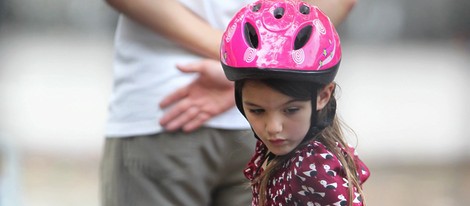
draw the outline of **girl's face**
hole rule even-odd
[[[284,155],[288,153],[298,146],[304,138],[310,127],[310,123],[312,111],[311,101],[297,100],[281,93],[258,81],[246,81],[243,87],[242,92],[243,108],[246,116],[254,131],[271,152],[277,155]]]

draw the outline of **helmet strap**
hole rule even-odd
[[[333,121],[335,117],[336,111],[336,101],[334,97],[333,96],[323,110],[326,110],[326,115],[321,115],[323,116],[318,115],[322,112],[317,110],[317,94],[318,94],[317,90],[314,90],[314,95],[312,95],[312,99],[311,103],[312,107],[311,124],[311,126],[304,139],[305,140],[307,140],[313,138],[318,134],[324,129],[329,126],[333,124]]]

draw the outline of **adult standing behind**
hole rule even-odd
[[[236,11],[250,1],[186,0],[161,0],[157,1],[141,0],[106,0],[110,5],[121,13],[116,31],[113,93],[110,101],[105,146],[102,162],[102,193],[103,205],[249,205],[251,200],[251,192],[246,186],[242,171],[254,150],[254,141],[249,125],[234,107],[233,85],[226,80],[219,62],[219,47],[223,29]],[[325,4],[325,10],[336,24],[341,22],[354,4],[354,0],[318,0],[317,5]]]

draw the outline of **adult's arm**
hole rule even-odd
[[[328,16],[335,26],[339,26],[345,20],[356,3],[357,0],[305,0],[305,2],[307,2],[311,4],[316,5]]]
[[[213,28],[208,24],[175,0],[106,0],[108,4],[118,11],[126,15],[132,19],[146,26],[156,32],[175,42],[179,42],[184,47],[196,53],[209,58],[215,59],[219,59],[219,41],[222,35],[222,31]],[[355,4],[357,0],[305,0],[305,1],[318,6],[329,16],[333,23],[337,26],[343,22]]]
[[[205,57],[215,59],[219,59],[219,48],[222,31],[213,28],[207,23],[185,7],[176,0],[105,0],[109,5],[119,12],[154,31],[171,40],[178,43],[182,46],[191,51]]]

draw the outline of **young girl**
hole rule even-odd
[[[227,78],[235,82],[235,98],[237,107],[249,122],[258,140],[254,154],[245,171],[245,176],[251,181],[253,197],[252,205],[309,205],[313,206],[336,205],[363,205],[364,200],[361,185],[369,176],[369,170],[357,156],[353,148],[349,147],[343,136],[340,123],[335,114],[336,106],[334,91],[336,86],[333,82],[341,60],[341,50],[339,37],[329,18],[316,7],[297,0],[260,0],[241,9],[230,22],[223,36],[221,48],[221,61]]]

